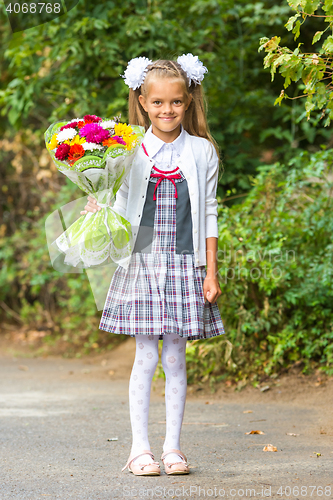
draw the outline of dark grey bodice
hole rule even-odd
[[[176,254],[193,254],[192,225],[191,208],[187,182],[185,177],[181,170],[177,170],[181,175],[181,179],[174,179],[177,189],[178,197],[174,198],[175,187],[172,184],[172,199],[170,199],[170,204],[176,202],[176,209],[174,212],[176,219]],[[157,192],[165,182],[171,183],[169,179],[165,179],[159,184],[155,193],[157,199],[153,200],[154,191],[158,178],[150,177],[148,184],[146,197],[137,238],[133,251],[133,253],[139,252],[144,253],[151,253],[151,249],[154,233],[154,225],[156,208],[156,204],[158,200]]]

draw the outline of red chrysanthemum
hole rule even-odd
[[[56,151],[55,156],[58,160],[62,161],[66,159],[71,148],[70,147],[68,144],[62,143],[64,144],[60,144]]]
[[[103,120],[99,117],[95,115],[86,115],[84,116],[85,124],[92,123],[97,123]]]
[[[80,120],[82,121],[77,122],[77,126],[79,129],[83,128],[86,124],[84,120]]]
[[[60,128],[60,132],[61,131],[65,129],[74,128],[78,125],[79,122],[77,120],[76,122],[72,122],[65,125]]]
[[[75,144],[74,145],[70,147],[70,150],[68,156],[68,162],[72,165],[79,159],[84,156],[85,151],[81,144]]]

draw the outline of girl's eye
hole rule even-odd
[[[181,105],[182,103],[182,101],[180,100],[176,100],[173,102],[177,105]],[[161,101],[157,100],[153,101],[153,104],[156,105],[160,105],[161,103]]]

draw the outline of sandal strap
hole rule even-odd
[[[167,455],[171,453],[174,453],[180,456],[180,457],[184,459],[185,460],[181,462],[177,462],[177,463],[185,463],[187,466],[187,459],[185,455],[179,450],[175,449],[170,449],[162,454],[161,459],[163,462],[164,464],[164,460]],[[172,464],[176,463],[176,462],[172,462],[174,463]]]
[[[168,464],[170,463],[165,464],[165,467],[168,467],[170,470],[173,466],[177,465],[181,465],[185,467],[186,468],[187,468],[189,464],[187,462],[183,462],[183,461],[181,462],[175,462]]]
[[[152,463],[146,464],[134,464],[137,465],[141,468],[142,471],[145,468],[143,467],[152,466],[150,465],[155,465],[159,467],[160,469],[160,465],[159,462],[153,461]]]
[[[164,464],[164,467],[169,467],[170,470],[174,465],[178,465],[183,466],[186,470],[188,466],[188,463],[186,462],[174,462],[171,464]]]
[[[127,462],[125,466],[123,467],[122,471],[124,471],[131,463],[133,461],[143,455],[147,455],[146,454],[150,455],[153,460],[154,460],[154,456],[152,452],[149,450],[145,450],[142,453],[132,458],[130,457]],[[144,464],[147,465],[153,465],[151,464]]]

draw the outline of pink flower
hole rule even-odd
[[[121,144],[126,145],[126,142],[120,137],[116,135],[115,135],[111,137],[111,139],[116,141],[117,143]]]
[[[82,138],[83,135],[85,137],[87,142],[101,143],[102,142],[110,137],[110,133],[109,131],[104,129],[96,123],[89,123],[80,129],[79,134]]]
[[[58,160],[62,161],[66,159],[68,155],[70,150],[70,146],[68,144],[62,143],[64,144],[60,144],[56,151],[55,156]]]

